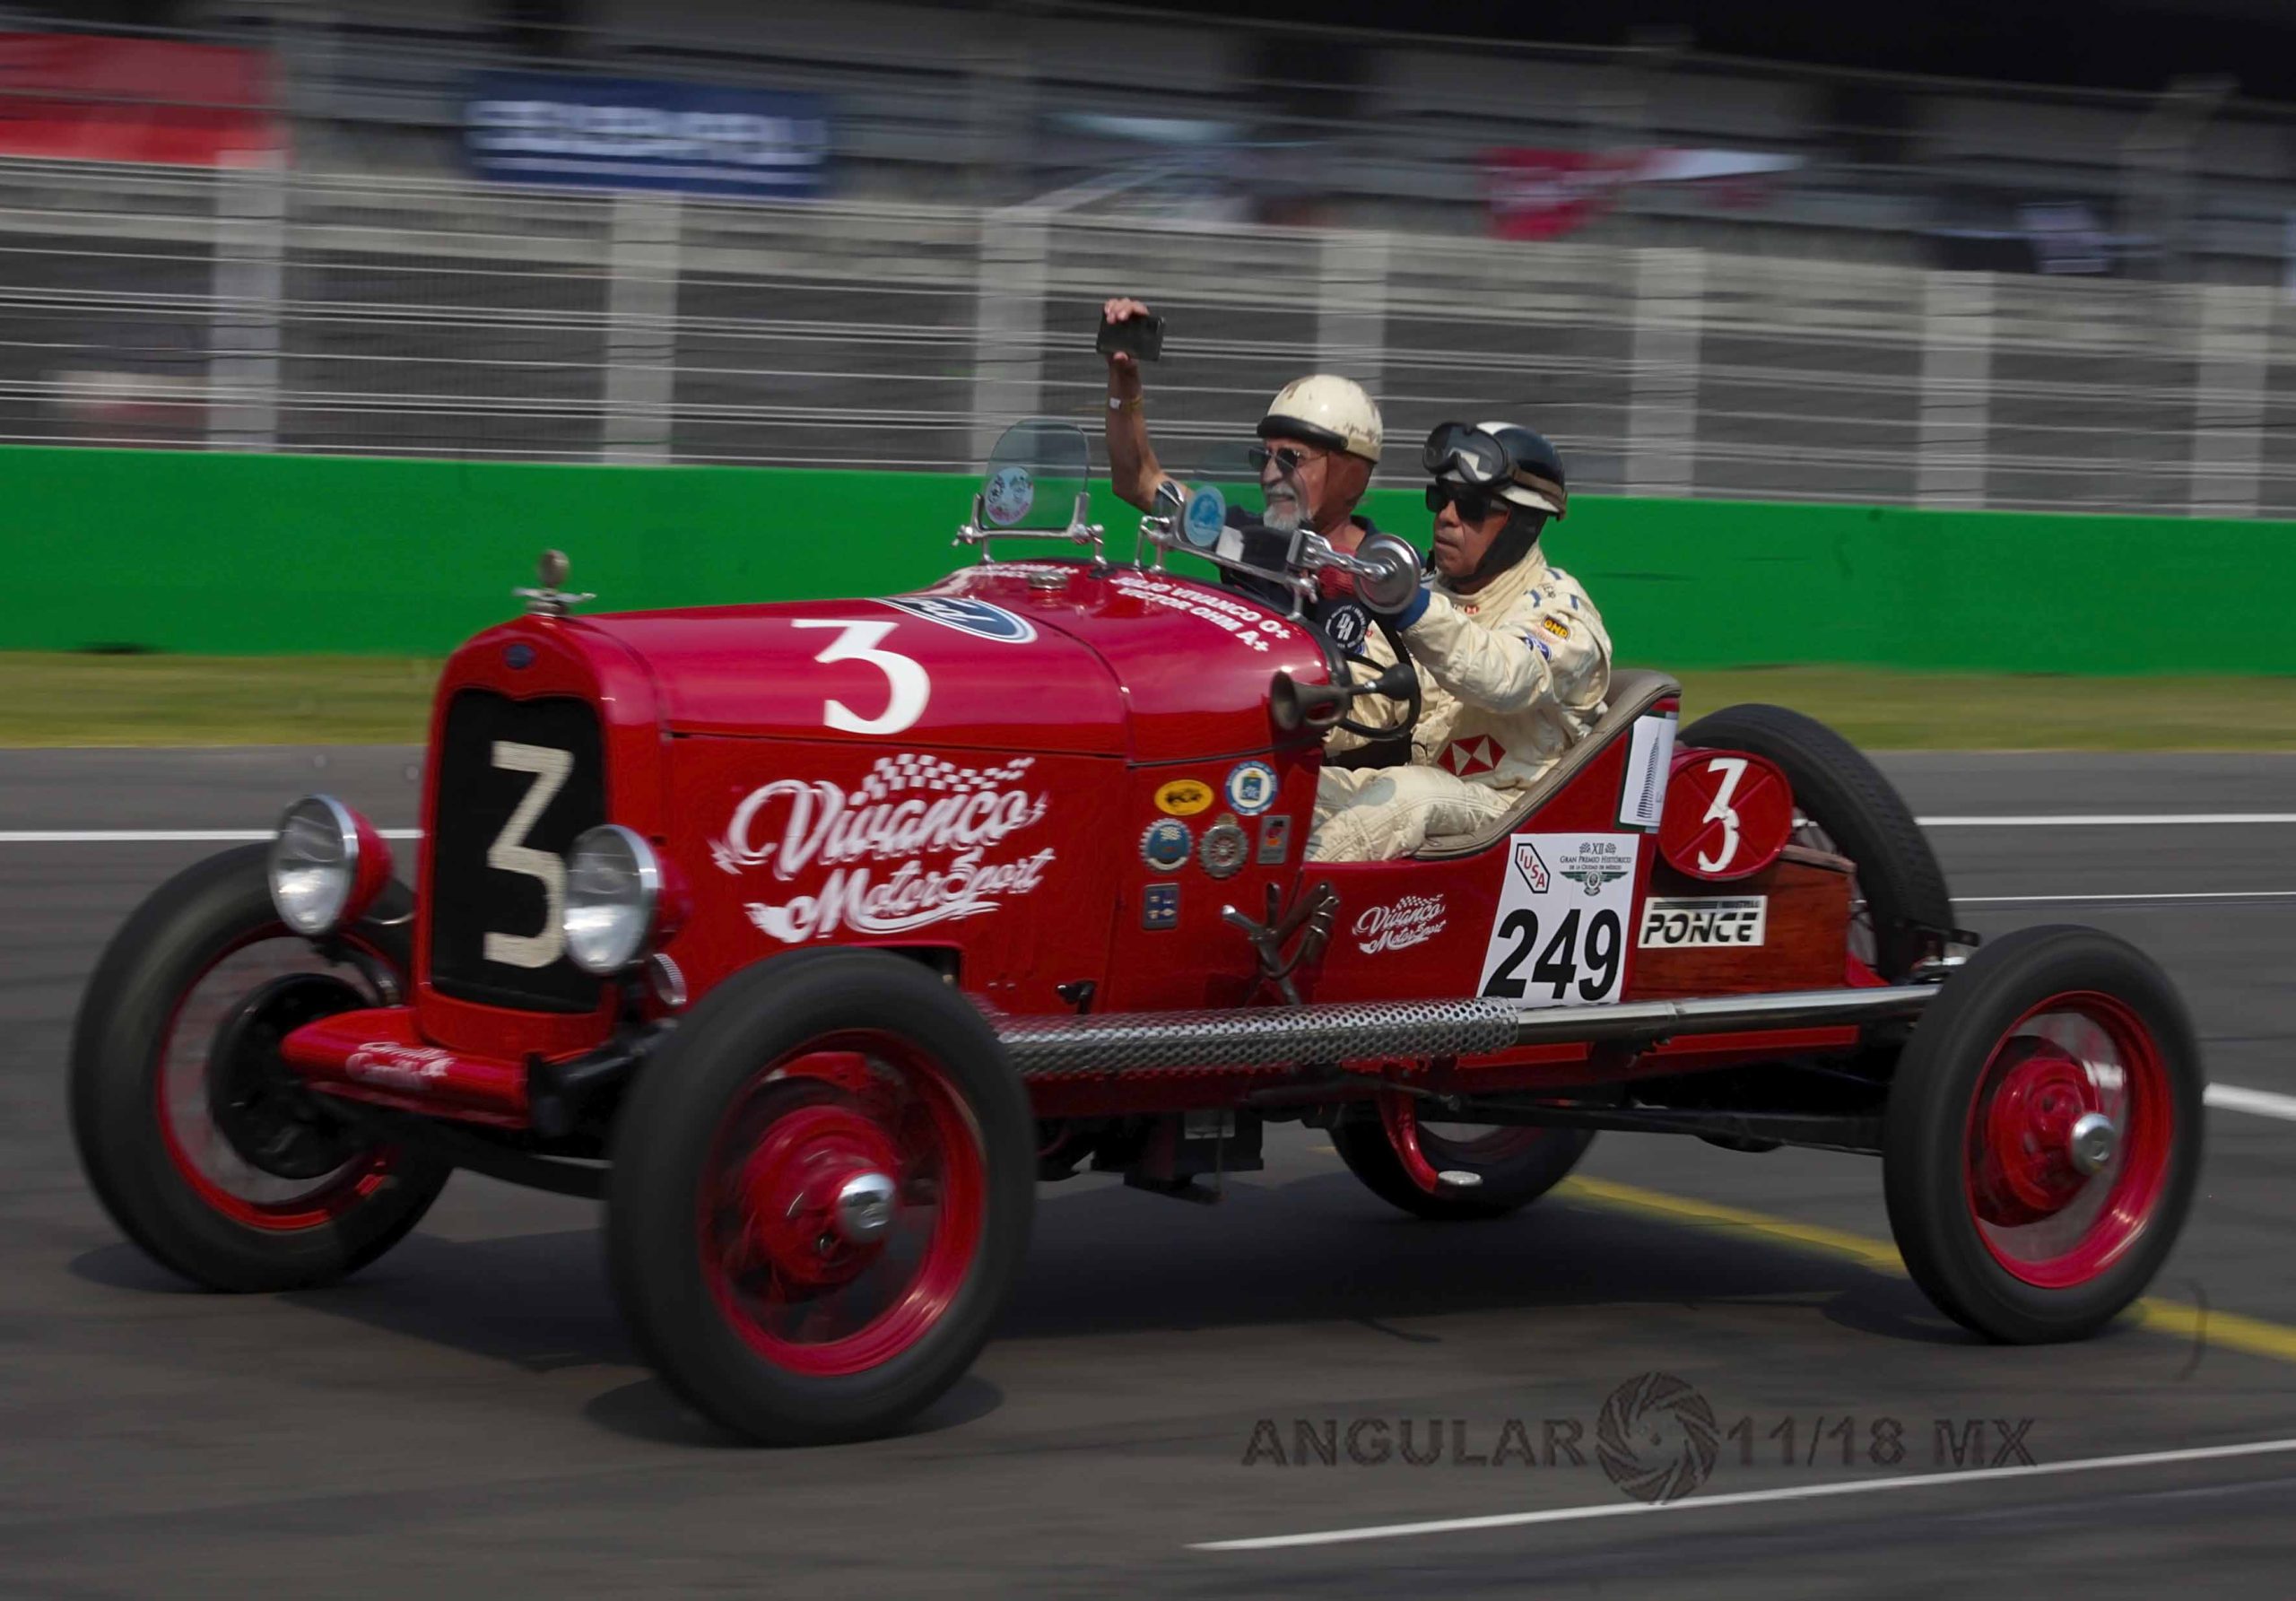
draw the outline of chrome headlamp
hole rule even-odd
[[[328,934],[363,913],[391,874],[390,854],[380,836],[356,814],[331,796],[314,795],[293,803],[283,814],[267,857],[268,882],[274,909],[291,930],[309,937]]]
[[[660,863],[648,840],[627,827],[609,823],[587,831],[576,840],[569,855],[561,926],[568,957],[583,971],[604,978],[622,971],[645,957],[656,929],[664,881]]]

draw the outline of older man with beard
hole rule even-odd
[[[1253,452],[1266,507],[1257,519],[1231,509],[1230,519],[1244,532],[1246,556],[1257,566],[1281,568],[1290,535],[1302,526],[1310,526],[1337,550],[1352,553],[1374,526],[1355,512],[1380,455],[1384,430],[1378,406],[1360,384],[1326,373],[1295,379],[1278,392],[1257,429],[1263,444]],[[1141,369],[1130,353],[1108,353],[1109,393],[1106,434],[1112,487],[1123,500],[1144,511],[1152,509],[1156,491],[1172,478],[1161,467],[1147,435]],[[1351,596],[1336,595],[1310,605],[1308,614],[1345,650],[1365,646],[1370,615]],[[1150,314],[1140,300],[1117,297],[1103,304],[1104,321],[1119,323]]]

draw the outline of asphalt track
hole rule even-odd
[[[1998,1350],[1959,1335],[1890,1266],[1876,1164],[1816,1153],[1733,1154],[1693,1142],[1604,1135],[1574,1188],[1511,1221],[1449,1228],[1405,1221],[1359,1188],[1312,1132],[1272,1129],[1269,1164],[1207,1209],[1143,1196],[1091,1178],[1046,1188],[1023,1287],[974,1374],[903,1439],[802,1454],[736,1448],[680,1410],[632,1356],[600,1271],[593,1206],[459,1175],[419,1234],[357,1280],[327,1292],[240,1300],[188,1292],[120,1241],[82,1185],[64,1127],[61,1066],[72,1009],[100,944],[147,888],[215,844],[6,842],[0,862],[0,1594],[1683,1594],[1720,1597],[2044,1593],[2287,1595],[2296,1484],[2296,1121],[2224,1109],[2211,1112],[2203,1197],[2148,1317],[2079,1347]],[[2282,980],[2296,936],[2296,823],[1944,826],[1934,834],[1972,927],[2084,920],[2133,937],[2169,965],[2199,1016],[2214,1083],[2296,1097],[2296,1015]],[[261,828],[293,792],[335,788],[390,828],[416,820],[411,752],[0,753],[0,833]],[[2281,814],[2296,812],[2296,757],[1935,756],[1887,762],[1925,815]],[[1731,1434],[1702,1492],[1656,1513],[1631,1512],[1591,1449],[1604,1397],[1649,1370],[1694,1385]],[[1495,1517],[1506,1523],[1238,1551],[1205,1544]],[[1328,1466],[1312,1447],[1327,1427],[1342,1445]]]

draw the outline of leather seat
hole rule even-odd
[[[1613,739],[1623,736],[1635,720],[1662,699],[1681,694],[1679,683],[1665,674],[1648,670],[1613,669],[1606,709],[1583,740],[1572,746],[1538,782],[1522,792],[1510,810],[1471,833],[1432,835],[1415,855],[1417,859],[1440,859],[1473,854],[1524,827],[1542,805],[1561,790]]]

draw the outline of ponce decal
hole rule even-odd
[[[926,754],[880,757],[857,790],[826,780],[779,779],[753,790],[737,805],[723,835],[710,844],[718,868],[733,875],[760,870],[802,893],[745,904],[745,914],[763,932],[789,944],[827,937],[843,927],[865,934],[890,934],[993,912],[1005,901],[1032,893],[1056,855],[1050,848],[1029,851],[1026,837],[1047,814],[1048,797],[1025,786],[1030,758],[987,769],[964,768]]]

